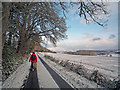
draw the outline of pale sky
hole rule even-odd
[[[111,49],[118,49],[118,3],[116,2],[109,2],[108,5],[108,9],[110,10],[110,14],[111,16],[109,17],[108,26],[104,28],[98,25],[93,23],[87,24],[85,24],[84,20],[79,17],[78,15],[74,15],[73,12],[74,14],[74,8],[72,12],[72,9],[68,15],[69,16],[67,22],[67,26],[69,27],[67,32],[65,33],[68,35],[68,39],[61,41],[57,43],[57,47],[51,46],[53,45],[49,43],[46,47],[51,50],[54,51],[71,51],[82,50],[91,49],[95,50],[98,49],[96,50]]]

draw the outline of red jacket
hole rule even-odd
[[[37,58],[36,54],[34,54],[32,54],[29,60],[30,63],[30,61],[34,63],[37,62]],[[32,56],[33,55],[35,55],[35,60],[33,61],[31,60]]]

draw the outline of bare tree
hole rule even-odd
[[[93,22],[103,27],[107,24],[105,23],[109,20],[104,19],[103,15],[104,16],[109,16],[109,13],[107,9],[107,4],[106,3],[108,2],[103,2],[102,0],[99,2],[94,2],[91,0],[79,0],[79,2],[70,2],[70,4],[69,4],[65,2],[60,2],[60,4],[63,10],[64,15],[65,15],[65,11],[66,12],[68,8],[66,7],[73,7],[77,6],[79,8],[76,8],[77,13],[79,16],[84,18],[86,22],[86,24]]]
[[[84,18],[86,21],[86,23],[93,22],[94,22],[101,26],[104,26],[104,22],[102,22],[102,18],[98,16],[101,14],[102,15],[107,15],[108,13],[105,7],[106,5],[102,2],[92,2],[92,0],[88,0],[85,2],[84,2],[81,0],[79,1],[81,2],[24,2],[18,3],[20,2],[13,3],[3,3],[3,9],[4,7],[3,13],[3,17],[6,17],[5,22],[3,19],[3,26],[4,24],[3,31],[3,37],[5,37],[6,30],[8,33],[9,31],[9,45],[11,41],[11,37],[17,38],[18,39],[18,43],[17,52],[20,53],[24,53],[27,49],[29,47],[29,43],[33,43],[32,40],[34,40],[34,42],[41,42],[43,37],[44,38],[45,38],[51,42],[56,46],[57,41],[67,38],[66,32],[67,30],[66,22],[65,21],[67,17],[66,16],[67,11],[68,13],[68,8],[75,6],[79,6],[77,15],[78,14],[80,17],[84,17]],[[5,6],[7,4],[10,8],[7,10]],[[10,32],[13,30],[15,32]],[[7,15],[4,13],[8,13]],[[7,27],[7,28],[5,27],[6,25]],[[36,37],[36,41],[35,39]]]
[[[65,33],[67,29],[66,25],[65,20],[63,17],[59,17],[58,13],[57,12],[59,11],[55,12],[55,7],[50,7],[52,6],[51,4],[53,3],[44,3],[40,2],[42,3],[20,3],[19,5],[23,7],[21,8],[19,8],[18,4],[14,7],[15,9],[15,13],[19,13],[19,17],[16,17],[20,19],[19,20],[16,27],[18,26],[20,27],[18,31],[19,31],[19,36],[18,47],[17,52],[19,53],[23,53],[25,49],[25,47],[28,47],[25,44],[31,39],[32,39],[37,36],[38,38],[38,42],[40,38],[44,36],[46,38],[51,41],[55,46],[57,41],[58,40],[63,39],[67,37]]]

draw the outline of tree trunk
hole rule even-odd
[[[10,12],[9,3],[2,3],[2,47],[3,47],[5,42],[6,36],[6,32],[8,29],[8,20]]]
[[[25,18],[24,20],[24,24],[20,32],[20,38],[18,42],[18,46],[17,51],[18,54],[23,55],[24,53],[25,40],[25,31],[26,27]]]

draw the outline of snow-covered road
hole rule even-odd
[[[38,59],[37,66],[38,64],[37,68],[38,74],[37,72],[38,77],[38,81],[40,86],[40,88],[58,88],[58,86],[55,82],[50,74],[42,63],[38,57]]]
[[[37,66],[37,71],[32,72],[29,70],[30,66],[30,62],[28,62],[28,60],[23,64],[19,67],[17,69],[3,84],[2,88],[26,88],[24,87],[30,88],[28,87],[33,88],[31,87],[35,88],[39,88],[37,87],[42,88],[63,88],[64,86],[68,86],[68,88],[71,88],[71,86],[66,82],[56,73],[55,72],[55,71],[50,68],[42,59],[40,61],[40,57],[36,56],[38,57]],[[33,84],[31,83],[35,83],[35,85]],[[61,80],[62,82],[62,83],[60,82]]]

